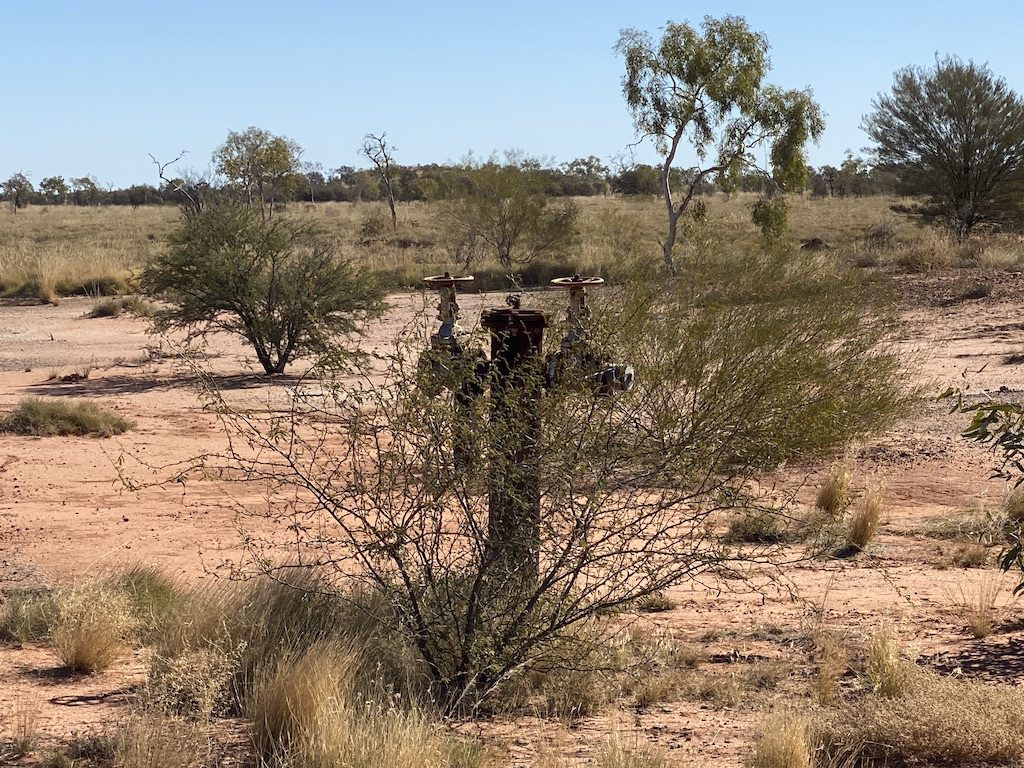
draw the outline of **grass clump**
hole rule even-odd
[[[832,519],[839,519],[847,510],[850,504],[850,497],[852,474],[848,466],[844,465],[836,465],[831,468],[822,483],[816,495],[815,502],[815,507]]]
[[[147,642],[160,632],[171,615],[183,607],[185,599],[185,594],[178,584],[155,566],[134,565],[101,580],[105,586],[123,595],[127,599],[130,611],[139,631],[141,641]]]
[[[855,756],[857,764],[992,765],[1019,764],[1024,758],[1024,691],[1015,687],[995,686],[943,677],[927,670],[914,668],[898,696],[869,695],[825,717],[822,730],[825,757],[834,760]]]
[[[877,533],[881,523],[884,507],[884,495],[880,488],[866,488],[852,508],[847,522],[846,539],[849,546],[858,550],[864,550]]]
[[[784,542],[786,536],[786,526],[778,513],[770,510],[760,509],[747,509],[740,512],[731,518],[725,536],[725,542],[732,543],[773,544]]]
[[[1024,485],[1015,485],[1007,494],[1003,504],[1003,511],[1005,515],[1005,519],[1008,526],[1019,527],[1024,523]]]
[[[817,630],[812,634],[814,671],[810,684],[811,691],[818,703],[828,705],[838,698],[840,680],[849,668],[849,652],[835,633],[824,630]]]
[[[895,630],[889,624],[883,624],[869,639],[865,672],[867,686],[873,693],[882,697],[893,698],[901,696],[909,690],[913,684],[914,665],[903,657],[900,640]]]
[[[359,663],[353,650],[331,645],[320,645],[292,657],[283,657],[257,681],[249,710],[254,748],[264,764],[301,768],[339,766],[354,768],[376,768],[381,765],[402,768],[474,768],[484,761],[484,752],[449,736],[418,709],[358,689]]]
[[[278,578],[262,577],[243,582],[220,583],[191,591],[171,613],[154,645],[153,675],[162,682],[161,696],[170,701],[179,700],[183,712],[195,701],[211,702],[236,715],[245,710],[254,695],[254,684],[283,660],[298,658],[306,651],[325,644],[370,649],[361,656],[360,683],[401,692],[406,699],[416,699],[423,691],[413,652],[406,646],[401,632],[391,620],[390,608],[371,593],[354,588],[340,593],[311,570],[296,569],[283,572]],[[210,689],[200,676],[190,676],[191,659],[215,669],[218,689]],[[199,687],[190,690],[190,679]]]
[[[988,548],[982,544],[978,543],[970,543],[972,544],[961,545],[957,547],[952,556],[952,564],[958,567],[967,569],[984,567],[988,563],[989,555]]]
[[[960,582],[956,591],[952,596],[952,602],[966,629],[977,639],[982,639],[990,635],[1016,601],[1012,599],[1008,601],[1001,600],[1004,589],[1003,580],[996,574],[986,574],[971,588]]]
[[[8,733],[8,742],[14,758],[20,758],[32,754],[36,749],[38,738],[38,722],[39,708],[37,704],[28,703],[24,699],[18,698],[12,704],[9,712]],[[0,750],[0,762],[4,756]]]
[[[54,593],[43,589],[17,589],[9,591],[4,594],[0,603],[0,640],[14,641],[20,643],[40,643],[48,640],[51,627],[57,611],[57,607]]]
[[[58,655],[66,667],[74,672],[92,674],[106,669],[124,653],[128,637],[136,626],[130,602],[124,594],[103,584],[91,584],[62,590],[58,593],[57,614],[51,630],[51,640]]]
[[[87,316],[91,318],[116,318],[126,313],[145,318],[153,317],[155,310],[154,305],[139,296],[118,296],[105,298],[95,303]]]
[[[767,720],[761,733],[754,745],[754,751],[747,763],[748,768],[811,768],[815,766],[814,757],[814,743],[811,734],[811,723],[807,717],[787,711],[774,714]]]
[[[109,740],[110,763],[117,768],[200,768],[208,764],[207,759],[211,751],[210,740],[194,723],[160,713],[143,711],[132,716]]]
[[[667,768],[670,764],[663,753],[653,745],[638,742],[632,745],[628,745],[617,735],[610,739],[603,749],[596,756],[594,764],[599,768]]]
[[[79,401],[66,401],[31,397],[22,399],[14,410],[0,418],[0,432],[32,436],[88,436],[107,437],[124,433],[135,426],[132,422],[91,402]]]

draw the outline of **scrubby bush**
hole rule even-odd
[[[894,243],[896,232],[896,224],[891,220],[885,220],[871,225],[864,232],[863,240],[868,248],[874,250],[882,250],[889,249]]]
[[[286,414],[235,416],[221,406],[225,421],[261,453],[260,463],[241,453],[228,457],[252,478],[291,486],[303,501],[278,518],[301,538],[316,535],[312,550],[329,570],[364,573],[386,616],[440,708],[451,711],[484,705],[520,670],[541,666],[568,636],[594,618],[706,573],[722,574],[772,556],[773,543],[739,549],[721,541],[715,524],[736,509],[763,507],[784,515],[751,481],[785,461],[822,456],[889,425],[908,403],[903,366],[896,352],[893,307],[875,286],[805,253],[735,254],[724,249],[694,257],[684,279],[647,265],[593,307],[592,342],[636,369],[636,386],[627,393],[597,400],[572,381],[557,382],[535,400],[527,394],[542,387],[542,365],[525,365],[518,388],[504,391],[501,406],[464,410],[447,394],[423,387],[423,373],[402,340],[378,386],[355,393],[341,383],[321,408],[303,400]],[[537,518],[517,505],[518,525],[490,516],[487,493],[524,495],[517,484],[531,465],[542,480]],[[453,359],[450,374],[469,377],[476,368]],[[543,424],[539,432],[524,437],[524,424]],[[528,457],[521,450],[526,439],[534,449]]]
[[[137,296],[120,296],[118,297],[109,297],[98,301],[88,313],[88,317],[93,318],[117,317],[126,312],[142,317],[152,317],[156,310],[152,304]]]
[[[22,399],[14,410],[0,418],[0,431],[31,436],[59,436],[66,435],[107,437],[120,434],[134,427],[134,423],[89,401],[68,401],[30,397]]]
[[[382,292],[370,274],[334,253],[326,244],[314,238],[310,229],[280,218],[265,219],[257,209],[219,205],[186,217],[170,239],[170,248],[147,267],[140,280],[144,291],[168,304],[153,315],[158,330],[183,329],[199,334],[218,329],[241,337],[251,344],[262,367],[269,374],[281,373],[298,356],[334,357],[341,354],[340,340],[358,331],[358,321],[382,310]]]
[[[1024,693],[1017,687],[1000,686],[940,676],[928,670],[912,667],[906,684],[893,696],[868,695],[823,716],[820,730],[824,764],[895,765],[1015,765],[1024,760]]]

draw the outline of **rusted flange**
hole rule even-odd
[[[481,326],[495,333],[513,333],[521,330],[530,331],[547,327],[547,319],[545,313],[539,310],[527,309],[508,309],[492,309],[484,310],[481,316]]]

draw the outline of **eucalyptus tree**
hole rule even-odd
[[[262,212],[269,217],[267,203],[272,203],[274,194],[288,192],[280,188],[293,183],[295,176],[301,171],[300,160],[302,150],[297,143],[288,138],[274,135],[263,129],[251,127],[243,132],[229,132],[226,140],[214,153],[212,158],[218,172],[242,190],[249,206],[258,201]]]
[[[823,115],[809,90],[784,90],[763,82],[769,70],[769,44],[764,35],[750,30],[744,18],[727,15],[720,19],[706,16],[699,31],[686,23],[668,23],[657,44],[648,33],[632,29],[623,29],[615,49],[625,58],[626,72],[622,80],[623,92],[640,140],[652,139],[663,158],[661,165],[661,190],[668,216],[668,228],[662,246],[665,263],[674,266],[679,221],[706,180],[717,178],[734,181],[754,169],[771,179],[774,188],[784,192],[802,187],[807,178],[806,142],[819,139],[824,127]],[[690,144],[698,163],[677,191],[674,187],[672,171],[684,142]],[[760,168],[754,151],[769,147],[770,168]]]
[[[4,197],[10,204],[15,214],[20,209],[26,207],[34,190],[32,183],[26,175],[22,173],[15,173],[8,179],[0,184],[3,190]]]

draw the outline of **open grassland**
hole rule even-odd
[[[131,293],[133,276],[166,246],[167,238],[176,226],[179,214],[174,206],[126,207],[31,206],[14,214],[8,207],[0,211],[0,294],[50,301],[61,296]],[[890,210],[893,199],[881,197],[811,199],[790,199],[789,236],[791,242],[820,237],[831,243],[830,256],[862,267],[887,266],[910,272],[925,272],[952,266],[1014,267],[1024,261],[1024,244],[1018,238],[987,236],[961,245]],[[422,276],[445,271],[466,272],[453,256],[453,245],[437,220],[437,204],[409,203],[398,206],[398,232],[392,232],[385,207],[378,203],[297,203],[276,214],[310,223],[320,235],[333,242],[338,252],[373,268],[391,288],[414,287]],[[578,243],[560,255],[522,268],[525,284],[542,284],[552,277],[575,272],[615,276],[616,266],[635,256],[660,254],[658,238],[666,226],[663,202],[656,198],[577,198],[580,214]],[[760,234],[749,218],[755,195],[707,198],[708,222],[691,232],[695,239],[710,234],[738,248],[759,248]],[[504,286],[503,269],[490,257],[468,268],[482,278],[481,288]]]

